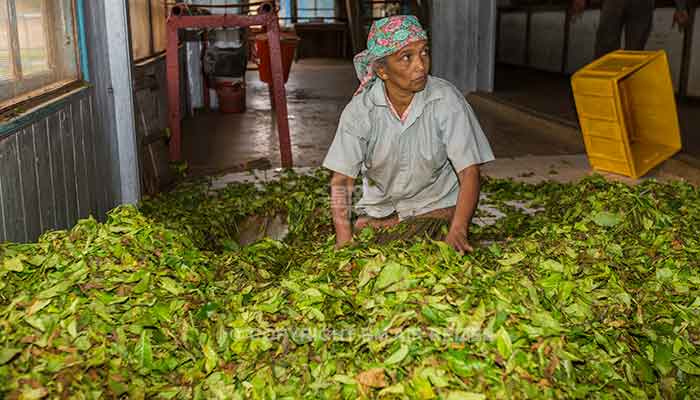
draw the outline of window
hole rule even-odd
[[[299,22],[306,22],[312,20],[316,20],[320,19],[325,20],[331,20],[335,18],[335,0],[297,0],[297,14]]]
[[[168,3],[173,3],[165,0],[129,0],[129,12],[132,47],[132,57],[136,61],[155,56],[166,50],[167,30],[166,23],[169,10]]]
[[[372,3],[372,17],[375,19],[379,19],[387,17],[401,14],[402,6],[401,1],[397,1],[393,2]]]
[[[46,91],[70,83],[78,78],[78,61],[76,45],[76,38],[73,20],[73,0],[0,0],[0,110],[36,95],[38,90]]]
[[[365,16],[373,20],[377,20],[383,18],[396,15],[405,14],[415,14],[415,10],[412,6],[412,2],[407,0],[365,0],[361,3]]]

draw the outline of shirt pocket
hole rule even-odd
[[[422,163],[428,168],[432,170],[433,174],[438,173],[442,168],[447,160],[447,148],[439,133],[428,129],[422,129],[422,131],[417,142],[418,150]]]
[[[366,169],[373,169],[379,171],[387,168],[393,161],[391,134],[388,130],[390,128],[382,121],[374,121],[368,129],[367,140],[368,146],[366,156],[364,162]]]

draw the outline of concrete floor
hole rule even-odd
[[[500,66],[497,72],[497,92],[491,95],[473,94],[467,97],[475,111],[498,159],[483,169],[486,174],[498,177],[507,177],[528,181],[547,179],[570,181],[577,180],[591,172],[585,156],[585,150],[577,124],[567,78],[554,74],[543,74]],[[220,175],[246,169],[245,164],[257,160],[256,168],[280,167],[278,140],[267,86],[259,81],[257,71],[249,71],[247,78],[247,112],[242,114],[223,114],[216,111],[202,112],[184,122],[183,153],[194,175]],[[293,65],[287,86],[289,117],[295,167],[316,167],[320,165],[334,136],[340,114],[355,90],[357,83],[353,67],[349,61],[314,59],[305,59]],[[700,173],[683,161],[677,161],[653,170],[650,176],[660,178],[679,177],[700,183]],[[700,126],[696,105],[681,108],[687,133],[691,126]]]

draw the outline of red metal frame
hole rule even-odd
[[[178,29],[191,28],[246,27],[256,25],[266,26],[270,51],[271,70],[273,81],[272,86],[274,110],[276,114],[281,157],[281,163],[284,168],[291,168],[293,164],[289,128],[286,93],[284,84],[279,25],[276,13],[268,13],[251,16],[237,15],[170,15],[167,22],[168,38],[166,55],[169,105],[169,124],[171,133],[170,144],[170,159],[176,161],[181,159],[181,125],[180,72],[178,44]]]

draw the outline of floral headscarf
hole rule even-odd
[[[354,63],[357,75],[360,81],[360,85],[354,95],[360,94],[365,88],[370,88],[376,79],[376,74],[373,70],[373,63],[382,58],[395,53],[414,41],[427,40],[427,35],[420,24],[416,17],[411,15],[403,15],[384,18],[375,22],[372,26],[368,36],[367,49],[354,57]]]

